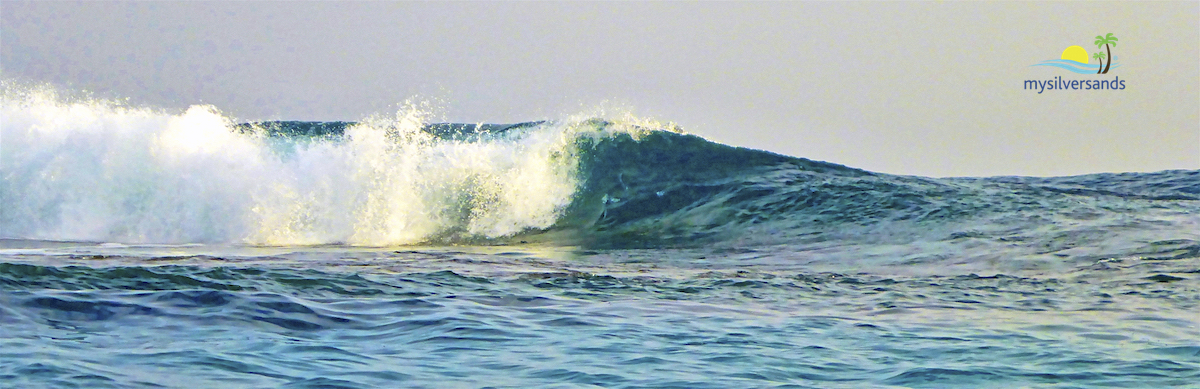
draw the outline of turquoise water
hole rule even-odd
[[[932,178],[879,174],[845,166],[718,144],[651,121],[585,117],[507,125],[430,124],[419,110],[353,123],[237,123],[208,106],[172,113],[92,101],[66,102],[42,95],[6,92],[0,125],[0,387],[9,388],[731,388],[991,388],[1200,387],[1200,170],[1051,177]]]
[[[515,248],[420,248],[401,251],[341,248],[118,248],[81,244],[9,241],[0,269],[1,386],[31,388],[247,387],[252,388],[499,387],[598,387],[995,388],[1195,387],[1200,374],[1199,267],[1196,259],[1106,261],[1033,275],[915,274],[902,268],[864,269],[848,263],[836,271],[805,271],[806,265],[787,265],[792,255],[783,246],[764,251],[648,250],[582,251]]]
[[[1116,62],[1117,57],[1113,57],[1113,65],[1109,66],[1106,61],[1104,64],[1086,64],[1071,60],[1055,59],[1057,60],[1047,60],[1030,66],[1049,66],[1067,70],[1079,74],[1096,74],[1100,71],[1102,67],[1107,66],[1110,71],[1121,66],[1121,64]]]

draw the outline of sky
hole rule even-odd
[[[928,176],[1056,175],[1200,168],[1200,2],[651,2],[30,2],[0,1],[0,77],[123,99],[141,105],[182,110],[193,104],[210,104],[239,120],[352,120],[393,112],[406,100],[430,101],[446,121],[502,123],[561,118],[604,109],[677,124],[686,131],[716,141],[887,173]],[[1111,33],[1119,39],[1110,49],[1119,66],[1099,76],[1032,64],[1059,58],[1068,46],[1081,46],[1090,53],[1106,51],[1093,44],[1095,36]],[[1124,90],[1029,90],[1025,80],[1124,80]]]

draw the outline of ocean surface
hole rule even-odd
[[[515,124],[449,124],[413,107],[352,122],[240,122],[207,105],[174,112],[9,88],[0,107],[0,388],[1200,388],[1200,170],[1052,177],[933,178],[880,174],[840,165],[724,145],[683,133],[674,126],[628,116],[582,116]]]

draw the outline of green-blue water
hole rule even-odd
[[[805,265],[765,264],[788,261],[788,250],[719,252],[701,250],[577,251],[572,250],[425,248],[403,251],[337,248],[122,248],[61,244],[5,256],[0,268],[0,386],[17,388],[286,387],[392,388],[571,387],[658,388],[796,387],[801,388],[1000,388],[1195,387],[1200,377],[1200,286],[1197,259],[1107,261],[1028,276],[911,274],[900,267],[872,270],[846,264],[841,271],[804,271]],[[9,247],[37,244],[9,241]]]
[[[726,146],[644,124],[592,119],[500,125],[425,125],[406,122],[235,124],[210,108],[194,107],[183,114],[5,96],[0,163],[0,383],[2,388],[584,388],[1001,388],[1200,387],[1200,170],[1055,177],[929,178],[878,174],[839,165]]]

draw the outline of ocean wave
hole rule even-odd
[[[1130,221],[1129,210],[1137,210],[1147,224],[1165,218],[1178,227],[1200,196],[1200,170],[1045,178],[940,179],[880,174],[835,164],[715,143],[667,125],[634,118],[609,119],[586,116],[512,124],[429,123],[428,114],[412,107],[357,122],[257,122],[240,124],[210,106],[194,106],[179,114],[94,101],[70,102],[33,94],[5,97],[0,113],[4,152],[0,159],[3,238],[134,243],[178,243],[209,242],[261,245],[341,244],[375,246],[422,244],[499,244],[528,243],[606,247],[661,247],[733,242],[755,244],[812,239],[882,226],[909,239],[920,234],[1016,239],[1024,229],[1049,228],[1058,231],[1100,231]],[[978,226],[965,233],[956,225],[973,223]]]

